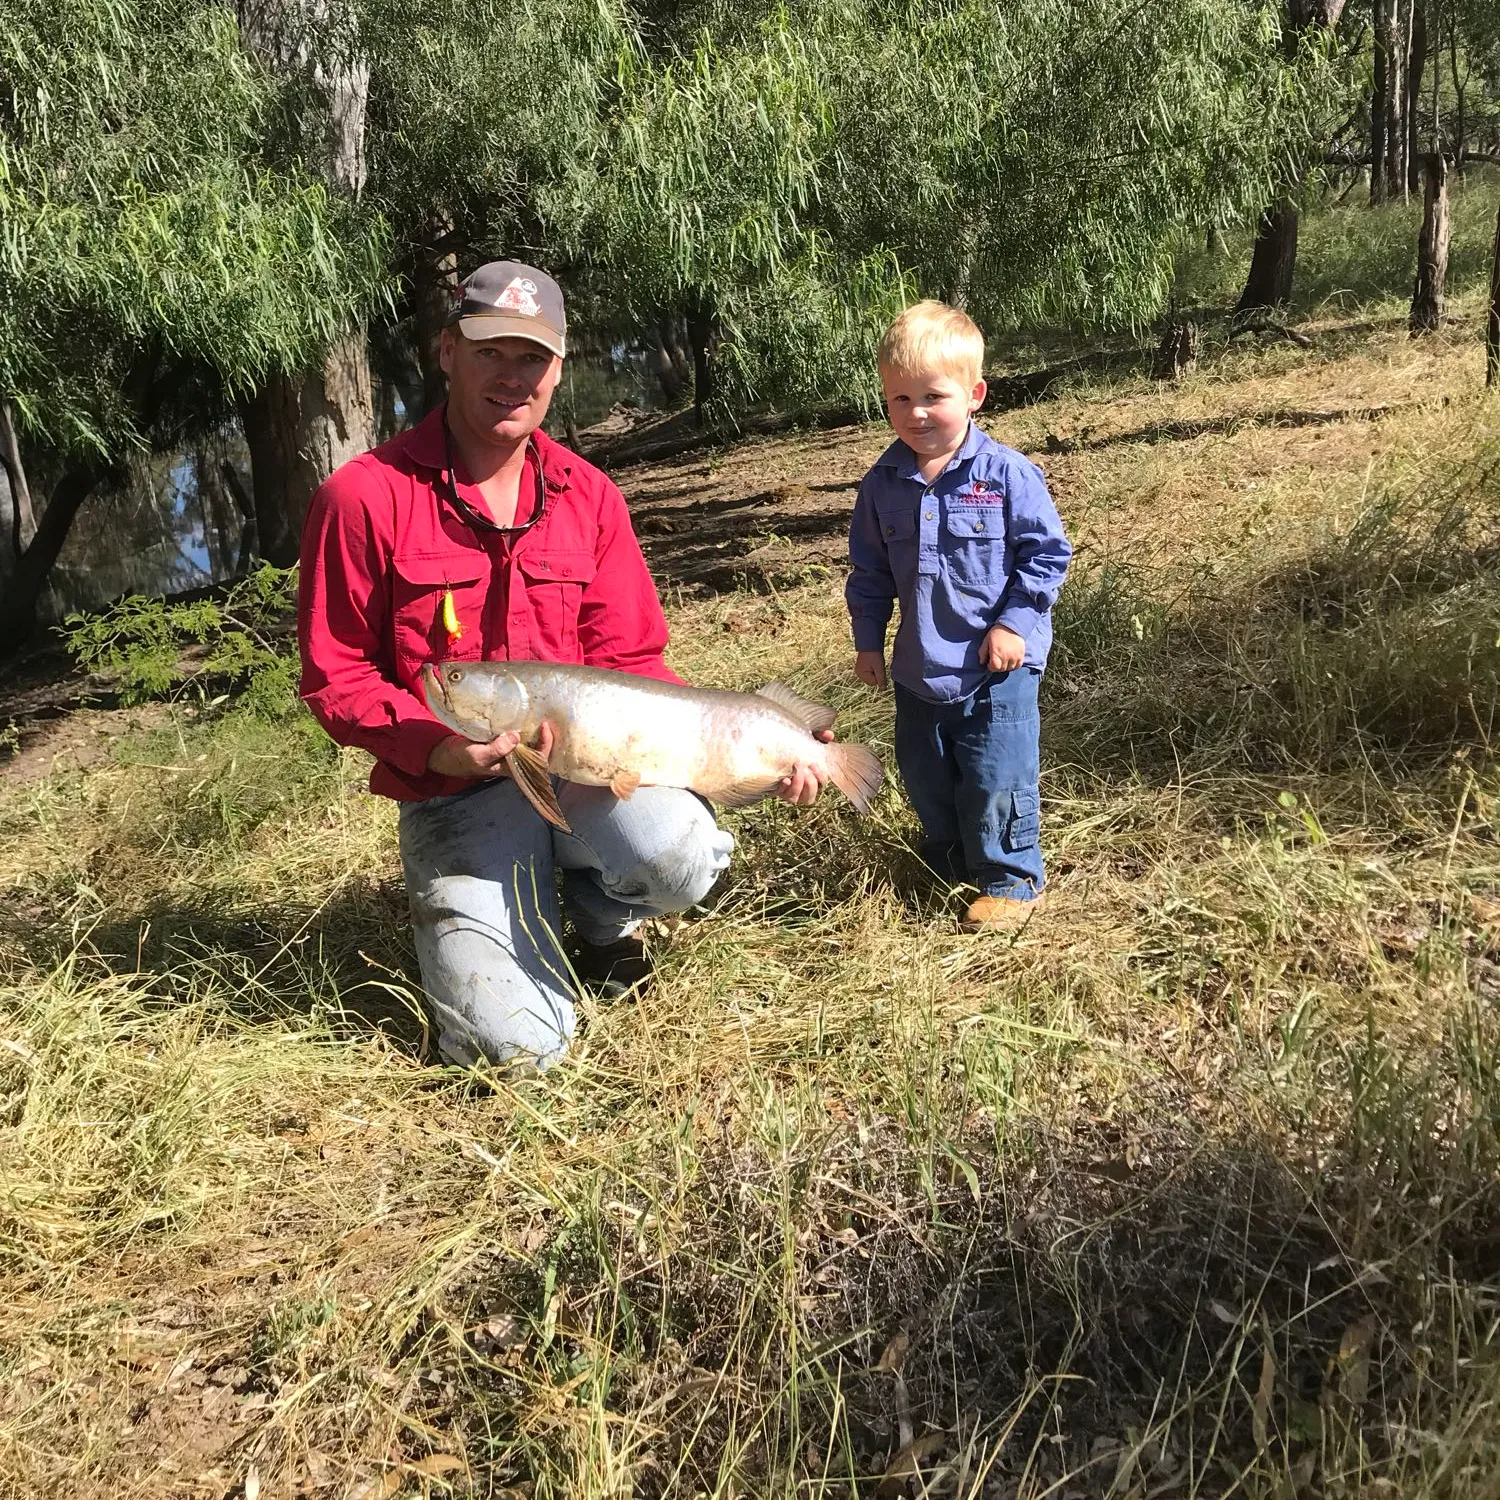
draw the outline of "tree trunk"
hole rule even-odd
[[[1421,94],[1428,56],[1427,0],[1411,0],[1410,38],[1406,63],[1406,91],[1405,106],[1406,124],[1407,190],[1414,194],[1422,185],[1426,171],[1419,133]],[[1438,142],[1433,142],[1433,150],[1439,150]]]
[[[1486,385],[1489,389],[1500,383],[1500,213],[1497,213],[1490,288],[1490,298],[1486,328]]]
[[[408,412],[408,420],[414,423],[444,400],[447,392],[447,380],[440,363],[441,334],[453,306],[459,284],[456,256],[450,252],[442,252],[423,246],[419,250],[412,267],[411,275],[416,353],[422,377],[422,410]],[[451,220],[444,220],[434,230],[435,237],[452,231]]]
[[[241,407],[241,417],[250,454],[260,556],[278,567],[290,567],[298,558],[302,522],[314,491],[336,468],[374,445],[373,393],[363,329],[357,327],[338,338],[319,370],[302,375],[273,374]]]
[[[1445,282],[1449,249],[1449,206],[1446,163],[1441,151],[1435,150],[1424,157],[1424,217],[1419,240],[1417,276],[1410,310],[1409,325],[1412,336],[1438,329],[1442,321],[1445,303]]]
[[[13,582],[21,551],[16,539],[19,523],[14,487],[9,469],[0,463],[0,608],[11,595]]]
[[[1199,342],[1197,325],[1190,320],[1173,318],[1168,321],[1153,361],[1153,373],[1156,379],[1175,382],[1196,369]]]
[[[226,491],[233,499],[242,519],[239,549],[234,568],[234,577],[242,577],[248,574],[258,547],[257,525],[253,499],[246,490],[240,474],[226,457],[220,466],[220,474]]]
[[[679,318],[660,318],[653,326],[654,346],[651,355],[652,372],[656,378],[664,399],[668,405],[675,405],[685,392],[691,377],[691,362],[683,346],[683,335]]]
[[[0,461],[8,471],[14,518],[12,527],[17,555],[28,546],[36,530],[36,521],[26,472],[20,451],[11,408],[9,402],[0,402]]]
[[[319,368],[297,373],[273,372],[239,408],[250,453],[259,549],[262,557],[278,566],[290,566],[297,559],[303,518],[314,490],[337,466],[375,445],[372,381],[364,330],[357,325],[344,331],[332,344]],[[366,181],[364,133],[370,69],[360,58],[337,54],[312,60],[312,79],[325,111],[327,153],[322,172],[331,191],[358,197]],[[309,45],[303,17],[322,12],[321,0],[241,0],[238,9],[245,38],[275,72],[294,72],[307,65]]]
[[[1299,224],[1298,209],[1289,200],[1275,206],[1262,215],[1258,229],[1247,283],[1235,311],[1235,320],[1242,320],[1252,314],[1285,306],[1290,302],[1295,269]]]
[[[1459,64],[1458,24],[1456,17],[1449,20],[1449,57],[1455,97],[1455,132],[1454,151],[1455,163],[1461,184],[1463,182],[1466,148],[1466,100],[1467,72],[1460,74]]]
[[[1298,212],[1294,197],[1298,183],[1294,179],[1261,216],[1247,282],[1236,309],[1235,319],[1242,319],[1253,312],[1286,305],[1290,301],[1296,258],[1298,231]],[[1305,34],[1312,30],[1330,30],[1338,24],[1346,0],[1287,0],[1286,24],[1282,27],[1282,46],[1286,57],[1295,59]]]
[[[1388,200],[1404,199],[1406,192],[1406,132],[1404,115],[1405,93],[1404,63],[1406,51],[1406,33],[1404,8],[1400,0],[1382,0],[1387,13],[1386,117],[1384,130],[1385,148],[1385,195]]]
[[[66,470],[54,488],[28,547],[17,558],[0,601],[0,653],[14,650],[35,632],[37,621],[37,609],[53,567],[63,547],[77,513],[94,489],[116,472],[100,461]]]
[[[1407,50],[1406,21],[1402,0],[1374,0],[1374,20],[1376,89],[1372,112],[1372,175],[1372,202],[1389,201],[1404,197],[1406,180],[1405,165],[1406,146],[1404,62]]]
[[[965,220],[955,232],[955,251],[953,277],[944,300],[950,305],[959,309],[966,309],[976,264],[979,235],[979,225],[971,220]]]
[[[226,493],[221,465],[220,444],[209,438],[195,448],[193,458],[194,477],[204,531],[204,541],[211,574],[216,582],[234,576],[237,557],[236,541],[242,527],[235,524],[234,505]]]
[[[717,319],[711,300],[701,293],[695,293],[689,301],[686,320],[689,340],[692,350],[694,373],[694,400],[695,420],[699,426],[705,425],[707,408],[716,394],[716,377],[713,360],[714,348],[717,337]]]
[[[1373,85],[1370,124],[1371,146],[1370,203],[1373,208],[1385,200],[1386,119],[1387,111],[1389,30],[1388,13],[1390,0],[1374,0]]]

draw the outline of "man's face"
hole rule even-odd
[[[961,445],[971,413],[980,407],[987,389],[983,380],[970,388],[950,376],[930,373],[913,376],[882,367],[881,377],[890,423],[897,434],[921,459],[953,452]]]
[[[449,380],[449,414],[475,436],[501,445],[525,440],[543,421],[560,377],[562,360],[532,340],[510,336],[474,342],[452,327],[443,330],[439,361]]]

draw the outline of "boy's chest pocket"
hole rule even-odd
[[[491,575],[489,555],[475,550],[459,550],[451,552],[409,554],[392,559],[392,620],[397,673],[401,681],[414,682],[421,665],[446,659],[477,659],[483,654],[483,626]],[[445,595],[452,593],[452,618],[446,618]],[[458,635],[450,635],[449,624],[457,625]]]
[[[945,565],[956,582],[970,589],[1003,588],[1010,570],[1006,540],[1005,512],[1003,504],[979,506],[951,507],[945,516],[942,543]]]
[[[875,520],[893,568],[901,573],[908,569],[925,572],[935,572],[935,559],[930,559],[928,567],[920,567],[920,534],[917,514],[912,507],[903,505],[884,509],[876,507]]]

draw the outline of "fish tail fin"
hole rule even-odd
[[[870,748],[860,744],[835,742],[828,744],[826,751],[830,777],[861,814],[868,813],[872,799],[879,788],[884,776],[883,766]]]

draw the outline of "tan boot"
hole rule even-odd
[[[1001,932],[1017,932],[1029,922],[1043,903],[1045,894],[1028,900],[982,895],[969,905],[960,923],[961,930],[968,932],[990,931]]]

